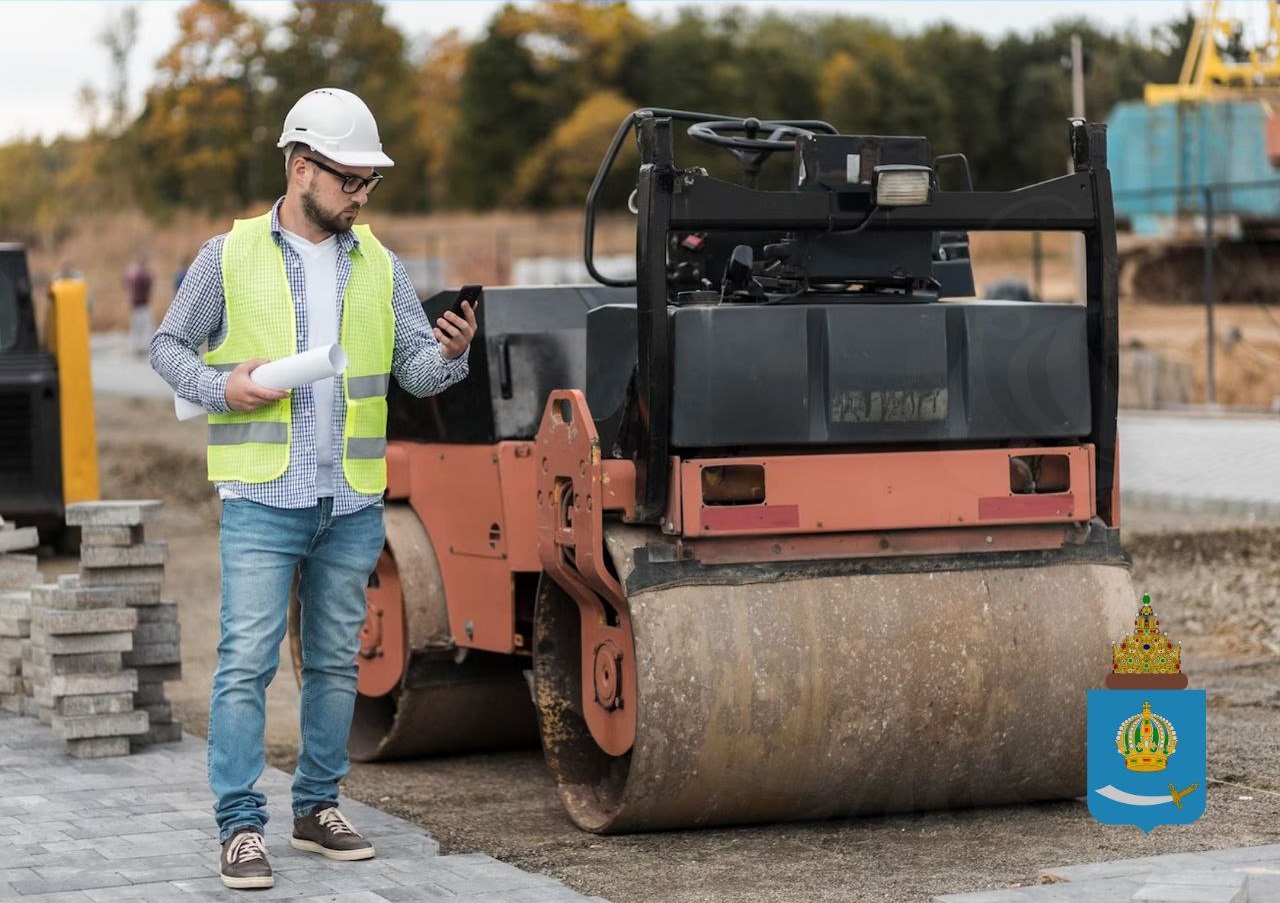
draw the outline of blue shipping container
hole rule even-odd
[[[1108,152],[1117,216],[1128,217],[1138,234],[1155,234],[1167,230],[1175,215],[1203,213],[1205,186],[1237,185],[1231,188],[1215,188],[1212,201],[1215,214],[1236,214],[1245,219],[1280,219],[1280,173],[1269,163],[1266,146],[1266,128],[1270,110],[1263,102],[1246,101],[1148,106],[1140,101],[1117,104],[1108,123]]]

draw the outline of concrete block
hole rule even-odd
[[[144,540],[144,528],[141,524],[133,526],[84,526],[81,530],[81,546],[127,546],[141,544]]]
[[[146,733],[149,726],[147,714],[143,711],[135,711],[125,713],[67,717],[58,715],[53,716],[52,727],[57,735],[66,740],[99,737],[125,736]]]
[[[96,758],[122,756],[128,755],[131,750],[129,736],[113,736],[111,737],[95,737],[69,740],[65,741],[67,754],[75,758]]]
[[[159,681],[149,682],[140,679],[137,691],[133,695],[134,706],[140,708],[166,702],[164,690],[164,683]]]
[[[178,608],[176,603],[171,601],[163,601],[155,605],[137,607],[139,630],[144,624],[163,623],[176,623],[178,619]]]
[[[182,738],[182,725],[176,721],[168,724],[152,725],[146,733],[132,738],[131,746],[135,748],[155,744],[180,742]]]
[[[167,556],[167,544],[163,542],[151,542],[132,546],[81,546],[81,568],[105,568],[161,566],[165,563]]]
[[[26,617],[21,618],[0,616],[0,636],[16,637],[20,638],[30,636],[30,619]]]
[[[20,656],[0,656],[0,676],[17,675],[21,674],[21,666],[22,664]]]
[[[36,716],[40,723],[46,726],[51,726],[53,714],[52,708],[44,705],[39,705],[37,709]]]
[[[22,592],[0,593],[0,617],[14,618],[18,619],[29,618],[32,605],[32,597],[30,593]]]
[[[180,646],[177,642],[162,643],[135,644],[131,651],[123,654],[125,667],[137,667],[170,665],[180,663],[181,657]]]
[[[56,714],[63,716],[78,716],[125,713],[134,710],[134,695],[130,693],[112,693],[108,694],[99,694],[61,697],[55,700],[53,708]]]
[[[180,680],[182,676],[181,663],[170,664],[145,666],[136,668],[140,683],[159,683]]]
[[[152,726],[171,723],[173,719],[172,706],[168,701],[164,702],[136,706],[147,713]]]
[[[36,548],[39,544],[39,539],[37,529],[32,527],[0,530],[0,552],[12,552]]]
[[[102,633],[57,635],[50,635],[45,638],[45,649],[51,655],[74,655],[90,653],[119,653],[131,650],[133,646],[133,634],[126,632]]]
[[[77,526],[134,526],[151,523],[158,519],[163,509],[163,502],[156,500],[110,500],[103,501],[75,503],[66,507],[66,524]]]
[[[170,622],[148,623],[139,623],[132,634],[135,645],[168,643],[175,644],[180,642],[180,625],[175,621]]]
[[[165,569],[161,566],[137,567],[100,567],[86,568],[82,565],[80,573],[80,585],[88,587],[111,586],[135,586],[155,583],[158,587],[163,581]]]
[[[160,583],[135,585],[82,587],[77,574],[60,575],[57,586],[50,589],[43,587],[32,587],[33,599],[47,599],[46,607],[68,609],[157,605],[160,601]]]
[[[34,697],[29,694],[24,694],[23,699],[23,709],[22,713],[24,717],[35,718],[38,716],[39,707]]]
[[[1247,903],[1247,892],[1243,886],[1234,887],[1166,884],[1148,883],[1136,891],[1131,898],[1132,903]]]
[[[51,655],[47,653],[36,659],[32,665],[32,674],[38,679],[43,676],[57,675],[103,673],[121,670],[123,652],[99,652],[92,653],[61,655]]]
[[[40,582],[40,575],[36,556],[27,554],[0,554],[0,590],[17,590],[29,588],[33,583]]]
[[[132,693],[137,690],[138,680],[137,672],[128,670],[112,673],[54,675],[50,677],[48,689],[54,697],[123,693]]]
[[[0,694],[0,711],[5,711],[12,714],[23,715],[23,700],[24,698],[22,694]]]
[[[35,608],[32,613],[33,627],[43,635],[51,635],[118,632],[127,631],[131,633],[137,624],[137,615],[131,608],[107,608],[91,610],[59,610]]]
[[[22,685],[21,677],[17,675],[8,675],[0,674],[0,694],[9,695],[16,695],[21,693]]]

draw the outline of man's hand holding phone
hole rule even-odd
[[[451,360],[460,357],[467,349],[478,328],[475,314],[484,286],[477,284],[470,284],[462,287],[449,309],[437,321],[434,331],[435,336],[442,346],[442,356]]]

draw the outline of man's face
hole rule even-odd
[[[368,200],[369,195],[367,186],[351,194],[343,192],[344,176],[367,178],[375,172],[371,167],[349,167],[327,161],[308,160],[309,177],[301,199],[303,212],[313,224],[327,232],[336,234],[350,229],[355,222],[362,207]],[[336,175],[324,168],[326,167],[342,175]]]

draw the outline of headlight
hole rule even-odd
[[[874,204],[885,207],[915,206],[929,204],[933,173],[929,167],[913,165],[881,165],[874,168],[872,184]]]

